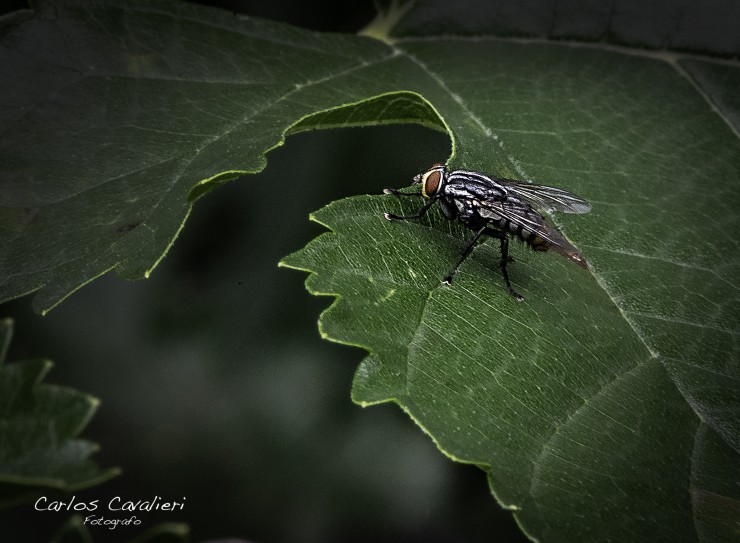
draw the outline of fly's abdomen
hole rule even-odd
[[[533,249],[537,251],[546,251],[549,247],[549,243],[545,240],[537,235],[531,230],[520,224],[518,225],[508,221],[508,230],[510,233],[529,245]]]
[[[476,211],[478,216],[487,223],[490,227],[510,234],[517,237],[521,240],[527,242],[532,236],[532,232],[521,225],[519,225],[504,217],[495,211],[490,209],[479,207]]]
[[[525,241],[533,250],[538,251],[545,251],[549,250],[552,246],[552,244],[546,240],[534,234],[533,234]]]
[[[528,228],[523,223],[532,223],[534,228],[540,226],[539,222],[544,222],[543,218],[535,212],[529,213],[527,217],[522,217],[523,222],[515,222],[503,216],[494,209],[479,207],[476,211],[477,215],[487,222],[490,227],[507,233],[517,238],[526,243],[535,251],[545,251],[549,249],[551,245],[548,241],[537,235],[533,230]]]

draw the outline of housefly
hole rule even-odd
[[[516,237],[536,251],[552,250],[586,269],[586,261],[576,248],[567,241],[545,218],[538,210],[581,214],[589,211],[592,207],[585,200],[562,189],[488,176],[478,172],[463,170],[448,171],[443,164],[435,164],[429,170],[414,177],[414,184],[421,184],[421,192],[406,193],[395,189],[385,189],[384,193],[399,196],[421,196],[428,200],[415,215],[402,216],[384,213],[387,220],[412,220],[422,218],[435,202],[439,202],[442,211],[447,219],[459,221],[475,233],[457,262],[443,282],[449,284],[480,238],[485,235],[499,240],[501,253],[500,268],[508,291],[519,301],[523,301],[523,297],[512,288],[507,269],[508,263],[513,260],[509,255],[509,236]]]

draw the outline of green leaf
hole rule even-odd
[[[407,58],[397,58],[393,48],[370,38],[315,33],[182,2],[127,1],[39,2],[34,12],[24,12],[3,19],[0,64],[7,76],[2,87],[0,161],[0,301],[37,291],[33,307],[44,313],[82,285],[111,270],[127,279],[145,278],[161,260],[182,227],[194,200],[213,188],[244,173],[260,171],[265,165],[264,153],[282,144],[288,132],[329,126],[392,122],[413,122],[444,128],[429,103],[415,93],[414,75],[429,79]]]
[[[484,35],[546,37],[553,39],[575,39],[586,42],[628,44],[642,48],[699,51],[716,55],[737,56],[740,52],[740,43],[737,39],[737,26],[740,21],[740,6],[722,0],[689,3],[673,0],[658,0],[647,3],[619,0],[611,2],[581,2],[541,0],[529,0],[525,3],[508,0],[467,0],[462,10],[460,4],[439,0],[427,0],[404,3],[398,0],[391,0],[391,8],[379,22],[387,19],[395,23],[385,28],[386,33],[397,37],[460,36],[479,36]]]
[[[587,216],[555,216],[555,221],[591,262],[588,273],[558,257],[517,250],[510,270],[515,286],[528,300],[517,305],[502,286],[495,245],[479,247],[451,288],[440,283],[472,235],[436,213],[419,222],[389,223],[382,213],[410,214],[421,205],[387,196],[359,197],[331,204],[311,217],[331,230],[282,263],[312,273],[306,283],[310,292],[339,297],[319,321],[323,337],[370,350],[357,372],[352,397],[363,405],[396,400],[450,457],[485,468],[498,501],[514,510],[526,533],[543,540],[729,540],[739,534],[740,507],[739,472],[737,330],[740,323],[737,243],[740,157],[737,134],[736,63],[572,44],[430,35],[432,7],[425,2],[402,21],[421,27],[400,26],[409,37],[395,41],[396,48],[424,68],[456,103],[454,107],[431,100],[452,131],[458,148],[449,164],[561,186],[592,201],[594,210]]]
[[[701,422],[670,379],[659,357],[653,356],[610,297],[588,273],[559,258],[518,251],[512,269],[517,287],[528,299],[518,305],[504,289],[496,268],[498,248],[483,245],[449,288],[440,282],[464,246],[464,230],[445,221],[439,213],[419,224],[396,224],[383,220],[383,211],[402,213],[414,209],[386,197],[359,197],[333,203],[312,217],[332,229],[282,264],[314,271],[306,283],[313,294],[338,294],[341,298],[321,316],[320,329],[326,338],[371,350],[356,373],[353,398],[364,406],[392,399],[400,404],[451,458],[480,465],[489,472],[492,488],[501,504],[514,510],[527,533],[546,540],[633,539],[636,522],[645,541],[674,537],[677,541],[695,531],[692,525],[698,481],[728,509],[737,505],[737,490],[699,474],[717,470],[725,477],[737,477],[737,454]],[[722,532],[705,511],[707,530],[710,535]],[[699,436],[713,435],[713,448],[702,448]]]
[[[42,495],[56,495],[63,491],[73,491],[100,483],[116,475],[117,469],[101,469],[89,458],[98,448],[94,444],[77,438],[96,410],[98,401],[90,396],[62,387],[40,383],[53,364],[47,360],[32,360],[5,365],[4,360],[12,333],[12,321],[5,320],[0,323],[0,507],[28,502]]]
[[[265,165],[264,153],[282,144],[287,133],[312,128],[394,122],[414,122],[449,131],[454,143],[458,131],[480,121],[434,71],[434,60],[415,56],[411,42],[408,47],[355,36],[325,35],[178,2],[132,0],[95,2],[41,0],[33,9],[4,17],[1,24],[0,65],[7,76],[0,91],[4,107],[0,113],[0,211],[0,301],[35,292],[34,307],[44,313],[82,285],[111,270],[128,279],[147,277],[166,253],[182,227],[194,200],[213,188],[244,173],[259,172]],[[393,4],[365,34],[387,40],[388,33],[433,36],[436,32],[541,34],[548,28],[554,37],[610,38],[648,46],[668,45],[733,53],[731,32],[700,32],[701,25],[668,25],[665,20],[699,19],[729,26],[736,13],[711,4],[698,7],[663,1],[637,35],[630,34],[628,21],[645,21],[643,7],[621,1],[611,19],[595,6],[581,16],[569,9],[552,10],[551,2],[528,2],[526,11],[504,1],[495,11],[486,3],[471,3],[469,16],[453,16],[446,2]],[[459,160],[469,162],[487,157],[501,175],[518,173],[500,150],[496,153],[488,136],[477,141],[457,139]],[[458,66],[475,77],[476,61]],[[443,107],[453,124],[445,122],[436,112]]]

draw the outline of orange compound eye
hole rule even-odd
[[[442,179],[442,165],[436,165],[422,176],[422,195],[427,198],[434,196],[436,194],[440,187]]]

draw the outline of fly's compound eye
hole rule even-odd
[[[441,187],[443,175],[443,166],[436,166],[423,174],[421,181],[422,185],[422,195],[427,198],[433,197]]]

